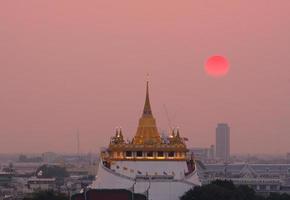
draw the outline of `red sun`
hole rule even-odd
[[[208,75],[215,77],[219,77],[227,75],[229,70],[229,64],[226,58],[222,56],[216,55],[208,58],[205,64],[205,70]]]

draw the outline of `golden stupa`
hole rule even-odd
[[[143,112],[138,125],[137,131],[132,141],[125,142],[123,134],[121,129],[117,129],[114,137],[112,137],[109,146],[108,150],[109,154],[105,156],[107,161],[114,160],[179,160],[185,160],[188,150],[185,143],[183,138],[180,137],[179,130],[174,129],[169,137],[165,138],[161,138],[157,128],[156,121],[153,116],[150,103],[149,92],[149,84],[147,80],[145,102]]]
[[[156,122],[154,117],[153,117],[150,103],[149,94],[149,85],[147,81],[146,92],[146,98],[142,116],[139,120],[139,125],[135,136],[133,140],[133,144],[144,144],[161,144],[161,139],[160,135],[156,126]]]

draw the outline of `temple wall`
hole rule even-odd
[[[99,172],[97,176],[96,181],[93,183],[92,188],[107,189],[132,189],[134,184],[134,193],[142,193],[146,192],[149,187],[149,200],[179,200],[179,197],[183,195],[187,191],[195,185],[200,185],[197,173],[193,173],[188,179],[180,180],[138,180],[135,182],[134,178],[130,178],[124,175],[120,175],[114,172],[110,172],[101,165],[99,168]],[[128,166],[128,171],[130,168],[141,168],[141,166],[143,170],[149,170],[152,172],[158,171],[163,173],[163,169],[174,170],[178,172],[182,171],[187,168],[185,162],[173,161],[168,162],[156,161],[137,162],[125,161],[118,161],[118,165],[124,165]]]

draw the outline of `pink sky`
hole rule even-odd
[[[116,126],[122,126],[126,136],[130,138],[134,135],[144,102],[146,73],[150,73],[151,100],[152,108],[160,130],[168,130],[168,125],[164,105],[166,106],[173,125],[180,127],[181,134],[190,139],[188,146],[206,147],[215,142],[215,125],[220,122],[228,122],[231,127],[231,149],[233,153],[284,153],[290,150],[290,14],[290,1],[239,0],[235,1],[226,0],[212,1],[206,0],[192,1],[132,1],[127,0],[117,1],[99,0],[83,1],[69,0],[65,1],[53,0],[46,1],[34,0],[22,1],[0,1],[0,153],[53,151],[60,152],[76,152],[76,129],[80,128],[81,152],[97,152],[100,146],[106,146]],[[204,73],[203,64],[208,57],[216,54],[227,56],[232,67],[228,76],[218,79],[209,77]]]

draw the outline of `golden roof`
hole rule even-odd
[[[143,112],[138,125],[137,131],[132,141],[125,141],[122,132],[121,128],[116,129],[115,137],[114,135],[110,141],[109,148],[101,153],[102,159],[109,163],[116,161],[125,161],[129,160],[148,161],[148,160],[153,161],[183,161],[188,159],[186,155],[187,155],[188,150],[184,141],[185,141],[180,135],[178,129],[173,129],[170,136],[161,138],[157,128],[155,119],[152,113],[149,96],[149,84],[147,81],[146,91],[146,95],[144,107]],[[138,156],[138,152],[142,154],[142,156]],[[148,153],[152,153],[149,156]],[[159,155],[160,151],[162,153]]]
[[[139,124],[134,138],[133,139],[132,143],[135,144],[161,144],[161,138],[157,128],[155,119],[153,116],[150,103],[149,94],[149,84],[147,80],[146,91],[146,97],[143,112],[141,117],[139,120]]]

